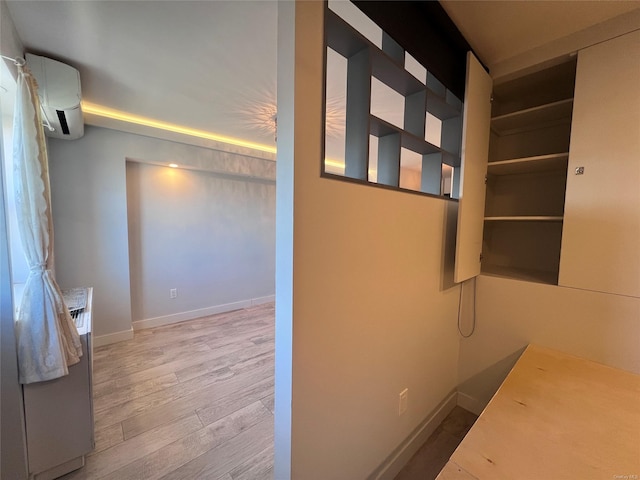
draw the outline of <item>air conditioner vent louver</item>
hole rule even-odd
[[[61,130],[64,135],[70,135],[70,132],[67,121],[64,111],[60,110],[56,110]]]

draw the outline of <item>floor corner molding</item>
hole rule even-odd
[[[458,391],[457,396],[457,405],[464,409],[469,411],[473,413],[478,416],[480,415],[486,406],[486,402],[465,393]]]
[[[131,329],[104,335],[97,335],[93,337],[93,346],[98,347],[132,339],[134,335],[132,327]]]
[[[434,431],[454,408],[458,404],[457,400],[458,392],[454,390],[421,422],[418,426],[374,472],[367,477],[367,480],[393,480],[411,458],[420,448]]]

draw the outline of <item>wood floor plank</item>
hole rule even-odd
[[[240,341],[247,341],[257,345],[257,343],[250,340],[253,338],[257,338],[255,334],[268,333],[273,331],[273,327],[266,326],[255,327],[250,333],[240,328],[229,331],[216,332],[216,333],[201,337],[200,340],[206,343],[213,349],[229,344],[236,344]]]
[[[275,403],[275,396],[276,395],[272,394],[261,399],[262,402],[268,410],[274,413]]]
[[[263,334],[254,336],[250,338],[250,342],[251,341],[256,344],[268,342],[273,342],[275,341],[275,337],[272,330],[269,330]]]
[[[131,365],[123,364],[118,361],[111,360],[100,362],[96,360],[94,370],[94,384],[98,386],[102,383],[111,381],[135,383],[143,379],[147,379],[173,372],[201,362],[214,360],[234,352],[242,351],[252,347],[263,351],[267,347],[254,344],[247,339],[255,333],[274,328],[262,326],[257,330],[247,326],[248,331],[233,335],[211,336],[201,337],[194,346],[187,344],[168,350],[161,356],[152,356],[146,362],[144,356],[145,348],[140,349],[133,358]],[[203,349],[207,353],[202,353]]]
[[[147,360],[154,358],[161,358],[165,352],[161,346],[155,347],[135,348],[132,346],[126,350],[122,350],[118,352],[110,352],[105,356],[97,355],[93,355],[94,363],[94,370],[97,372],[103,369],[115,369],[120,364],[127,364],[136,362],[136,359],[142,356]],[[107,362],[101,362],[106,359],[110,360]]]
[[[195,414],[149,431],[125,442],[116,445],[92,456],[87,457],[86,464],[83,468],[62,477],[66,480],[78,480],[99,479],[136,460],[150,454],[172,442],[202,428],[199,418]]]
[[[101,430],[95,432],[94,441],[95,439],[95,447],[93,451],[88,454],[93,455],[107,449],[124,441],[124,436],[121,423],[117,423]]]
[[[106,362],[100,362],[100,357],[95,358],[94,373],[97,383],[110,380],[109,374],[117,378],[144,369],[157,365],[162,364],[175,360],[180,360],[198,351],[237,346],[240,342],[247,341],[266,332],[272,331],[273,327],[261,323],[255,325],[251,323],[243,326],[233,326],[232,328],[219,330],[214,327],[207,327],[207,333],[191,330],[187,330],[188,335],[176,335],[172,332],[164,336],[158,336],[159,340],[152,345],[132,345],[126,350],[118,352],[111,351]],[[209,348],[204,347],[209,344]]]
[[[206,452],[161,478],[165,480],[177,480],[212,479],[217,478],[231,471],[244,463],[246,459],[254,456],[273,444],[273,423],[272,418],[261,422],[237,435],[219,447]]]
[[[239,405],[243,402],[242,398],[250,395],[254,388],[258,389],[260,395],[265,395],[273,386],[273,378],[267,378],[271,372],[269,368],[265,368],[254,376],[235,376],[225,382],[208,387],[190,396],[162,405],[149,409],[143,413],[126,418],[122,423],[125,439],[130,438],[149,429],[189,414],[193,411],[209,406],[216,408],[220,403],[227,404],[229,397]]]
[[[112,407],[168,388],[172,386],[177,385],[179,381],[175,373],[171,373],[163,376],[153,378],[145,381],[127,385],[122,387],[113,386],[110,390],[103,389],[99,389],[98,394],[94,393],[93,403],[94,407],[94,412],[99,412],[107,410]]]
[[[123,421],[127,418],[141,413],[151,408],[169,403],[178,399],[186,397],[194,393],[217,384],[223,383],[225,379],[233,379],[234,375],[227,366],[220,369],[206,374],[185,382],[174,385],[157,392],[112,406],[102,411],[102,415],[95,420],[96,428],[101,428],[104,426]]]
[[[105,477],[105,480],[144,480],[158,479],[182,466],[206,452],[222,445],[244,431],[263,421],[272,421],[272,414],[259,402],[255,402],[199,430],[179,439],[172,443],[140,459],[125,466]]]
[[[256,345],[250,342],[243,342],[237,345],[221,347],[212,347],[212,351],[220,355],[203,356],[204,361],[196,364],[189,365],[184,368],[177,369],[175,373],[179,380],[183,382],[221,367],[233,367],[242,362],[253,359],[257,356],[267,353],[273,353],[275,346],[266,344]]]
[[[207,372],[226,365],[226,363],[218,359],[241,349],[245,349],[253,345],[241,343],[237,345],[231,343],[223,347],[219,347],[203,353],[199,352],[193,352],[189,355],[176,360],[165,359],[165,363],[132,373],[118,377],[112,374],[113,378],[107,381],[120,387],[141,382],[165,375],[178,372],[194,365],[205,362],[215,362],[215,368],[208,369]],[[95,387],[102,388],[102,382]]]
[[[224,340],[230,338],[245,336],[255,336],[256,332],[261,332],[260,328],[264,329],[270,327],[261,319],[246,319],[241,323],[237,323],[221,325],[216,322],[196,328],[192,324],[188,330],[179,333],[172,331],[160,332],[156,332],[152,338],[146,339],[145,346],[151,345],[163,347],[172,343],[169,340],[170,336],[174,336],[182,341],[201,342]]]
[[[177,333],[173,333],[173,341],[170,341],[169,335],[163,336],[144,336],[142,341],[137,340],[139,333],[135,331],[133,340],[129,341],[126,347],[106,349],[111,346],[108,346],[93,358],[97,360],[109,359],[109,362],[101,365],[108,368],[118,363],[128,364],[137,356],[148,354],[150,355],[154,352],[161,352],[172,349],[179,350],[184,350],[184,347],[205,343],[199,339],[207,336],[203,334],[189,329],[185,331],[188,335],[184,336]]]
[[[182,339],[195,338],[208,333],[221,331],[228,327],[239,326],[244,329],[260,326],[271,326],[274,308],[266,308],[251,310],[240,310],[204,317],[175,324],[135,331],[133,339],[96,348],[94,355],[97,360],[119,354],[128,354],[136,352],[138,348],[148,348],[153,345],[160,346],[171,343],[177,337]]]
[[[268,343],[258,344],[262,347],[267,347],[265,351],[247,359],[235,362],[229,366],[234,373],[239,374],[245,371],[264,365],[274,365],[275,359],[275,355],[274,353],[275,345],[272,341]]]
[[[274,385],[272,379],[267,379],[253,384],[242,390],[219,398],[212,402],[209,402],[203,407],[195,409],[203,425],[211,424],[241,408],[255,401],[259,401],[264,405],[261,401],[264,396],[269,394],[269,392],[273,392]]]
[[[231,471],[230,474],[232,480],[273,480],[273,467],[274,449],[272,444],[270,446]]]
[[[211,347],[204,343],[199,343],[184,349],[162,355],[157,357],[146,359],[142,358],[138,361],[134,361],[130,364],[122,365],[110,365],[102,367],[102,363],[94,362],[94,378],[96,383],[110,380],[154,367],[163,365],[169,362],[176,362],[194,357],[194,353],[201,352],[211,352]]]
[[[173,475],[188,475],[195,467],[206,479],[235,480],[230,473],[241,479],[253,474],[257,480],[268,471],[273,442],[274,342],[274,308],[271,304],[215,315],[177,324],[134,332],[133,340],[97,348],[94,357],[94,404],[96,449],[88,455],[86,466],[62,478],[66,480],[147,479]]]

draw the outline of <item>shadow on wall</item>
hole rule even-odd
[[[526,346],[521,348],[472,377],[467,380],[458,386],[460,401],[462,407],[478,415],[482,412],[496,392],[517,361],[525,350]]]

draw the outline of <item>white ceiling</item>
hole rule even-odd
[[[257,128],[253,111],[265,104],[274,106],[276,89],[276,64],[277,4],[271,1],[31,1],[7,1],[18,34],[28,51],[57,59],[76,67],[80,72],[84,100],[124,112],[238,138],[248,138],[258,143],[275,145],[273,132]]]
[[[277,50],[277,5],[275,1],[48,1],[8,0],[7,3],[18,33],[28,51],[58,59],[74,66],[80,70],[84,101],[145,117],[269,145],[276,145],[270,126],[264,126],[275,106]],[[639,7],[640,1],[476,1],[443,0],[444,7],[485,63],[490,65]]]
[[[607,0],[570,0],[560,1],[538,0],[516,1],[494,0],[475,1],[471,0],[440,0],[443,7],[482,60],[490,66],[499,62],[625,13],[640,8],[640,1],[636,0],[621,1]]]

